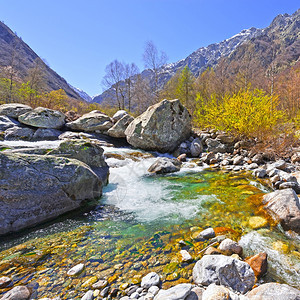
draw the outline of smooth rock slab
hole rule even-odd
[[[154,300],[180,300],[184,299],[190,294],[192,287],[192,285],[190,284],[179,284],[167,290],[160,290],[156,296],[155,296]]]
[[[206,285],[207,286],[213,283],[219,285],[223,285],[231,288],[235,291],[242,293],[246,293],[248,291],[253,287],[255,280],[255,276],[253,271],[250,266],[246,263],[230,257],[222,255],[206,255],[196,263],[193,269],[193,279],[196,284]]]
[[[126,137],[129,144],[136,148],[140,148],[146,150],[150,150],[162,152],[172,152],[179,146],[181,142],[185,140],[189,137],[191,130],[191,116],[185,107],[177,100],[164,100],[148,108],[144,113],[133,120],[129,125],[125,131]]]
[[[17,286],[12,289],[4,294],[1,299],[2,300],[26,300],[30,298],[30,292],[27,287],[23,286]]]
[[[18,103],[9,103],[11,104],[6,104],[0,105],[0,115],[4,115],[9,117],[17,119],[19,116],[23,114],[33,110],[30,106]]]
[[[299,234],[300,232],[300,203],[298,197],[293,189],[286,189],[277,191],[264,195],[263,199],[264,207],[270,214],[273,218],[275,220],[281,223],[283,229],[288,230],[292,230]]]
[[[62,113],[58,111],[45,108],[41,107],[39,107],[35,109],[19,116],[18,118],[19,122],[23,123],[23,124],[35,127],[42,128],[47,128],[60,129],[65,123],[65,115]]]
[[[299,300],[300,298],[300,291],[297,289],[292,287],[285,284],[273,283],[265,283],[255,288],[247,294],[247,298],[251,300]]]
[[[145,289],[149,289],[150,287],[159,285],[160,281],[160,278],[158,274],[154,272],[151,272],[142,278],[141,285],[141,287]]]

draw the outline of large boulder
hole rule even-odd
[[[300,233],[300,204],[299,199],[297,195],[293,189],[289,188],[290,189],[286,189],[280,190],[264,195],[263,199],[264,207],[276,221],[280,222],[284,230],[292,230],[296,232],[296,233]]]
[[[300,298],[300,291],[297,289],[285,284],[273,283],[265,283],[255,288],[247,294],[247,298],[251,300],[266,300],[270,299],[271,300],[299,300]]]
[[[58,216],[64,213],[78,208],[84,204],[85,200],[97,198],[101,196],[103,183],[99,177],[85,164],[78,160],[60,157],[11,153],[0,153],[0,234],[5,234],[35,225]]]
[[[189,137],[191,130],[191,116],[185,107],[177,100],[164,100],[148,108],[144,113],[133,120],[129,125],[125,131],[125,133],[128,143],[137,148],[140,148],[146,150],[151,150],[163,152],[173,152],[180,143]]]
[[[26,125],[39,128],[49,128],[58,129],[62,127],[65,123],[65,115],[62,113],[58,111],[41,107],[38,107],[33,110],[23,114],[18,117],[19,122],[20,122]]]
[[[124,110],[120,110],[118,111],[113,115],[112,120],[114,123],[115,123],[121,119],[126,115],[128,115],[128,113]]]
[[[196,284],[204,285],[207,286],[213,283],[219,285],[223,285],[231,288],[235,291],[242,293],[246,293],[248,291],[253,287],[255,280],[255,276],[253,271],[250,266],[246,263],[238,260],[234,258],[222,255],[206,255],[196,263],[193,269],[193,279]]]
[[[19,116],[23,114],[33,110],[30,106],[18,103],[8,103],[10,104],[6,104],[0,105],[0,115],[4,115],[9,117],[17,119]]]
[[[75,121],[66,123],[66,127],[72,130],[80,131],[93,132],[93,131],[102,132],[106,131],[113,126],[113,123],[110,117],[96,110],[97,111],[92,111],[89,113],[85,114],[76,120]]]
[[[30,141],[33,137],[35,132],[36,131],[28,127],[26,127],[15,126],[10,128],[5,131],[5,140],[14,140],[12,141],[21,140],[25,140]]]
[[[114,126],[110,128],[107,132],[108,135],[114,137],[118,138],[122,138],[126,137],[125,132],[125,131],[128,126],[134,119],[133,117],[127,114],[126,114],[114,124]]]

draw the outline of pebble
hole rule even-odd
[[[181,257],[183,262],[189,262],[193,260],[192,256],[187,252],[189,251],[183,250],[180,251]]]
[[[160,290],[158,286],[151,286],[148,291],[150,293],[154,295],[155,296],[159,291]]]
[[[100,295],[102,297],[106,297],[108,294],[109,290],[109,286],[105,287],[105,288],[101,290]]]
[[[155,286],[159,285],[160,281],[160,278],[158,274],[154,272],[151,272],[142,278],[141,285],[141,287],[147,289],[151,287],[151,286]]]
[[[85,266],[83,263],[81,263],[71,268],[67,273],[68,276],[76,276],[78,275],[84,270]]]
[[[228,238],[224,240],[220,243],[220,244],[218,248],[220,250],[226,254],[226,255],[230,255],[235,254],[241,255],[243,251],[242,247],[236,242]]]
[[[101,289],[107,286],[108,282],[105,280],[99,280],[99,281],[93,284],[92,287],[94,289]]]
[[[85,295],[80,299],[83,300],[92,300],[94,296],[93,297],[94,292],[91,290],[89,290],[89,291],[85,293]]]
[[[210,227],[211,228],[208,228],[200,232],[199,236],[200,236],[205,239],[215,238],[213,237],[215,237],[215,234],[214,229]]]
[[[4,277],[0,277],[0,288],[3,288],[7,286],[11,283],[12,280],[8,277],[6,276],[2,276]]]

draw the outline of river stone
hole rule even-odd
[[[128,143],[137,148],[140,148],[146,150],[152,150],[162,152],[173,152],[180,144],[180,143],[189,137],[191,130],[191,116],[185,107],[177,100],[164,100],[148,108],[144,113],[133,120],[129,125],[125,131],[125,133]]]
[[[222,143],[215,139],[209,138],[207,138],[206,141],[205,141],[208,148],[208,152],[219,153],[224,153],[228,150],[227,149],[226,145],[222,144]]]
[[[182,250],[180,251],[181,257],[183,262],[189,262],[193,260],[192,256],[191,256],[187,250]]]
[[[197,235],[196,239],[202,239],[200,238],[207,239],[213,238],[215,237],[215,233],[213,228],[209,227],[211,228],[208,228],[200,232],[198,236]]]
[[[33,110],[30,106],[18,103],[9,103],[11,104],[6,104],[0,105],[0,115],[3,115],[16,119],[21,115],[28,112]]]
[[[158,274],[154,272],[151,272],[142,278],[141,285],[141,287],[145,289],[149,289],[150,287],[159,285],[160,281],[159,275]]]
[[[203,150],[203,146],[201,140],[198,138],[196,138],[196,140],[195,138],[191,144],[190,148],[190,152],[192,157],[199,157],[199,156]]]
[[[16,126],[20,126],[21,124],[17,121],[12,118],[5,116],[0,116],[0,131],[4,131],[8,129]]]
[[[44,128],[38,128],[35,132],[32,139],[36,141],[37,140],[58,140],[58,138],[62,133],[62,132],[56,129]]]
[[[273,219],[280,222],[284,230],[292,230],[299,234],[300,232],[300,205],[298,197],[293,189],[289,188],[289,189],[280,190],[264,195],[263,199],[264,207],[270,214]]]
[[[83,263],[79,263],[81,264],[78,264],[71,268],[67,273],[68,276],[76,276],[78,275],[84,270],[85,266]]]
[[[118,111],[113,115],[112,120],[115,124],[116,123],[120,120],[125,116],[128,115],[127,111],[123,110],[120,110]]]
[[[92,112],[85,114],[76,120],[75,121],[66,123],[66,127],[72,130],[90,132],[97,131],[101,132],[106,131],[113,126],[113,125],[112,121],[110,117],[98,111],[92,111]]]
[[[62,127],[65,123],[65,115],[59,111],[54,110],[41,107],[38,107],[33,110],[23,114],[18,117],[19,122],[33,127],[44,128],[49,128],[58,129]]]
[[[95,297],[93,296],[93,292],[94,291],[90,290],[89,291],[85,293],[85,295],[80,299],[83,300],[91,300]]]
[[[233,290],[244,294],[252,288],[254,284],[255,280],[255,276],[253,271],[250,266],[246,263],[230,257],[222,255],[206,255],[196,263],[193,269],[193,279],[196,284],[204,285],[206,286],[212,283],[232,288]]]
[[[202,296],[204,291],[206,291],[203,288],[199,287],[195,286],[197,287],[192,288],[191,292],[190,293],[185,299],[186,300],[202,300]]]
[[[238,254],[238,255],[242,255],[243,250],[241,246],[236,242],[228,238],[227,238],[221,242],[218,248],[219,250],[223,252],[227,255]]]
[[[231,299],[230,296],[230,292],[226,287],[217,285],[213,283],[212,285],[211,283],[203,293],[202,296],[202,300],[224,300]]]
[[[297,289],[292,287],[285,284],[273,283],[265,283],[255,288],[247,294],[247,298],[251,300],[283,300],[299,300],[300,298],[300,291]]]
[[[1,300],[26,300],[30,298],[30,292],[26,286],[17,286],[11,289],[11,290],[7,292],[2,296]]]
[[[246,259],[245,262],[249,264],[253,270],[256,277],[259,277],[265,274],[267,271],[268,264],[267,259],[267,253],[263,252],[261,252],[257,254]]]
[[[295,164],[296,163],[300,162],[300,152],[296,152],[292,155],[291,160],[291,162]]]
[[[1,277],[0,278],[0,288],[3,288],[9,285],[12,281],[9,277],[5,276]]]
[[[64,213],[75,209],[85,204],[85,200],[97,198],[101,196],[103,183],[99,177],[85,164],[78,160],[52,156],[33,155],[14,153],[0,153],[0,234],[16,231],[26,228],[54,218]]]
[[[159,292],[160,288],[157,286],[151,286],[148,290],[148,292],[155,296]]]
[[[190,294],[192,287],[192,285],[191,284],[183,283],[184,284],[179,284],[173,287],[166,290],[160,290],[156,296],[155,296],[154,300],[180,300],[184,299]]]
[[[126,138],[125,131],[128,126],[134,119],[133,117],[127,114],[126,114],[113,125],[107,132],[108,135],[113,137],[120,138]]]
[[[149,167],[148,172],[153,173],[160,174],[164,174],[169,173],[176,172],[180,170],[180,165],[181,163],[176,159],[171,159],[164,157],[160,157]]]
[[[32,140],[33,136],[34,136],[35,130],[31,129],[32,128],[15,126],[10,128],[5,131],[5,140],[14,141],[19,140],[23,140],[28,141]]]

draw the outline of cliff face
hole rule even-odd
[[[68,96],[78,100],[82,100],[79,94],[72,89],[66,81],[65,79],[60,76],[46,64],[43,61],[31,48],[8,27],[4,23],[0,22],[0,68],[2,67],[13,66],[16,72],[16,76],[22,80],[26,78],[30,69],[34,67],[37,62],[43,71],[43,76],[45,80],[45,90],[48,91],[60,89],[64,89]]]

